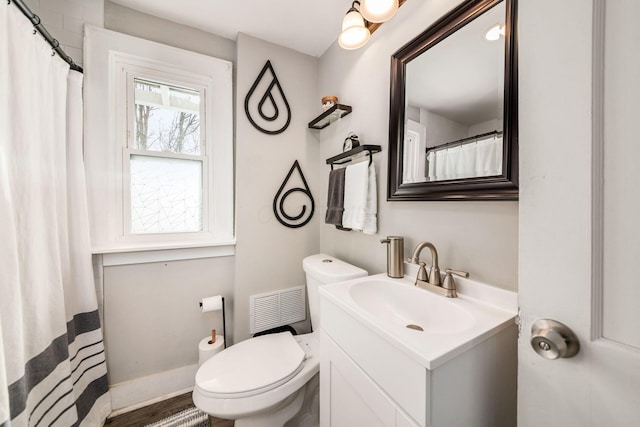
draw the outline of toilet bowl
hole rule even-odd
[[[294,336],[289,331],[251,338],[234,345],[215,355],[201,366],[196,375],[193,397],[194,404],[202,411],[215,417],[235,420],[235,427],[259,426],[264,427],[281,427],[294,418],[298,427],[318,426],[318,388],[319,356],[317,332]],[[307,290],[312,325],[319,329],[319,305],[318,286],[365,276],[366,271],[327,255],[317,254],[303,259],[303,267],[306,274]]]

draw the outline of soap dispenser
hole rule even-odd
[[[380,241],[382,243],[387,244],[387,275],[392,278],[404,278],[404,239],[400,236],[387,236],[387,238]]]

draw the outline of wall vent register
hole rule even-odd
[[[306,307],[305,286],[300,286],[267,293],[250,295],[250,333],[252,334],[273,328],[305,320],[306,318]]]

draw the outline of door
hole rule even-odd
[[[640,3],[636,0],[520,0],[519,5],[520,104],[520,213],[519,294],[522,323],[519,344],[518,426],[635,427],[640,425],[640,276],[637,267],[640,263],[640,128],[640,24]],[[568,359],[545,360],[530,347],[531,327],[534,321],[542,318],[554,319],[568,325],[577,335],[581,346],[578,355]]]
[[[405,132],[405,138],[403,146],[403,183],[426,182],[426,166],[427,162],[426,153],[426,129],[424,125],[409,119],[407,122]]]

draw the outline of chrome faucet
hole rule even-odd
[[[418,244],[415,249],[412,256],[408,260],[408,262],[419,265],[420,267],[415,284],[418,286],[422,284],[418,282],[428,283],[435,286],[441,286],[440,270],[438,264],[438,255],[435,246],[429,242],[423,241]],[[419,255],[425,247],[429,248],[431,253],[432,263],[427,279],[425,263],[420,261]]]
[[[456,275],[461,277],[468,278],[470,273],[461,271],[446,269],[446,274],[443,282],[441,282],[440,271],[438,264],[438,258],[437,251],[434,245],[429,242],[423,241],[418,244],[408,262],[420,265],[415,285],[419,287],[449,298],[457,298],[457,293],[455,283],[452,275]],[[419,256],[421,252],[426,247],[431,250],[432,264],[427,278],[425,263],[420,260]]]

